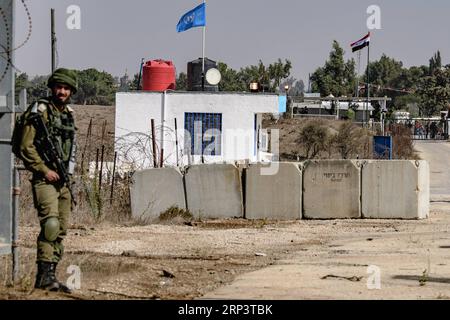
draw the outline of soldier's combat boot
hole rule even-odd
[[[35,285],[34,287],[37,289],[39,289],[42,285],[43,271],[42,264],[39,262],[38,261],[37,266],[38,268],[36,276]]]
[[[53,274],[51,270],[52,268],[52,263],[46,262],[41,262],[41,261],[37,263],[38,265],[38,272],[36,278],[35,288],[37,289],[41,289],[51,291],[58,291],[59,287],[59,283],[56,280],[54,276],[54,271]]]
[[[36,277],[36,281],[35,286],[36,289],[41,289],[49,291],[57,291],[67,293],[71,293],[71,290],[66,286],[58,281],[55,274],[56,268],[56,263],[42,262],[38,262],[38,273]]]
[[[52,276],[58,284],[59,288],[58,287],[58,291],[70,294],[72,293],[72,290],[70,289],[65,285],[61,282],[58,281],[55,274],[56,272],[57,263],[52,263],[52,267],[50,273],[51,271]]]

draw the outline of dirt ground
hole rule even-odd
[[[58,299],[62,298],[85,299],[190,299],[197,298],[220,286],[231,282],[237,275],[273,264],[292,250],[298,250],[316,241],[309,236],[304,236],[298,231],[299,222],[270,223],[266,221],[252,221],[236,220],[222,220],[184,224],[139,226],[116,226],[105,223],[94,227],[84,226],[75,226],[70,230],[66,243],[66,255],[58,273],[61,279],[67,279],[69,274],[64,273],[69,265],[79,266],[82,272],[81,287],[73,296],[47,293],[32,289],[35,274],[34,257],[35,238],[39,230],[34,227],[22,227],[20,231],[21,278],[14,287],[9,286],[10,258],[4,257],[0,259],[0,299]]]
[[[49,293],[33,289],[35,273],[35,245],[38,232],[37,220],[28,195],[22,196],[22,208],[19,240],[20,262],[20,277],[15,284],[11,284],[11,256],[0,257],[0,299],[199,299],[203,298],[244,299],[338,299],[450,299],[450,234],[450,204],[441,199],[432,203],[430,219],[421,221],[375,220],[290,221],[284,222],[264,220],[248,221],[240,219],[186,222],[180,220],[151,225],[141,225],[139,221],[114,219],[108,219],[108,215],[123,215],[118,206],[110,210],[100,223],[86,217],[87,210],[75,210],[67,239],[65,256],[58,270],[58,277],[63,281],[71,279],[71,266],[79,267],[81,288],[72,295]],[[109,157],[114,135],[114,113],[111,107],[81,107],[76,107],[77,122],[81,134],[80,147],[87,145],[84,140],[89,123],[93,119],[92,135],[94,136],[90,153],[92,162],[94,149],[105,143]],[[370,264],[381,267],[383,290],[366,290],[367,268]],[[443,179],[437,180],[432,177],[432,189],[444,193],[434,181],[449,180],[439,174],[443,169],[432,167],[432,173]],[[23,186],[24,194],[30,188]]]
[[[311,233],[314,243],[290,254],[286,259],[277,260],[276,264],[237,277],[233,283],[217,289],[205,295],[206,299],[265,299],[324,300],[345,299],[382,300],[450,299],[450,236],[449,232],[450,208],[449,203],[433,203],[431,217],[422,221],[402,221],[364,220],[305,222],[310,228],[301,228],[302,232]]]
[[[38,232],[37,227],[21,227],[20,232],[21,273],[20,280],[12,287],[10,283],[11,261],[9,257],[0,257],[0,299],[173,299],[220,298],[266,298],[264,277],[256,281],[253,276],[252,285],[240,286],[238,280],[260,272],[270,272],[271,277],[283,276],[276,281],[280,286],[284,282],[289,282],[292,290],[271,290],[273,298],[301,299],[328,298],[379,298],[383,299],[450,298],[450,264],[449,205],[445,203],[434,203],[430,219],[421,221],[377,220],[294,221],[280,222],[261,220],[252,222],[239,219],[198,222],[186,224],[160,224],[145,226],[122,226],[105,223],[93,226],[72,226],[66,241],[66,254],[58,272],[59,278],[64,281],[72,275],[66,272],[69,265],[79,266],[81,273],[81,288],[71,296],[44,292],[32,289],[35,273],[35,238]],[[378,297],[364,288],[367,278],[366,267],[373,263],[382,266],[384,286],[392,285],[395,290],[383,290],[383,295]],[[287,259],[296,259],[295,271],[302,274],[302,284],[296,282],[284,272],[275,272],[276,268],[285,268]],[[358,286],[356,290],[345,289],[347,285]],[[356,278],[356,283],[339,277]],[[299,289],[303,294],[298,296]]]

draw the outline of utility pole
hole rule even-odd
[[[308,76],[308,93],[311,93],[311,73],[309,73]]]
[[[52,73],[55,71],[56,67],[56,42],[55,23],[55,9],[52,8],[51,11],[51,69]]]
[[[205,91],[205,83],[206,79],[205,68],[205,51],[206,33],[206,23],[203,27],[203,32],[202,51],[202,91]],[[206,5],[206,0],[203,0],[203,4]]]
[[[366,115],[367,117],[367,123],[371,122],[370,121],[370,115],[367,115],[369,112],[370,94],[370,72],[369,74],[370,66],[370,44],[368,44],[367,49],[367,97],[366,114],[364,119],[366,119]]]

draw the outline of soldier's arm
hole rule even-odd
[[[40,173],[45,177],[50,170],[40,156],[34,144],[34,140],[36,135],[36,131],[34,127],[31,123],[27,123],[24,125],[20,149],[20,154],[23,161],[26,167],[34,173]]]

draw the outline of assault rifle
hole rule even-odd
[[[64,185],[65,183],[71,195],[71,199],[74,205],[77,205],[70,183],[70,176],[73,172],[69,173],[63,159],[63,153],[60,144],[54,136],[50,134],[44,122],[43,117],[37,113],[31,115],[30,120],[35,127],[37,133],[36,138],[36,142],[39,148],[39,153],[45,162],[54,165],[57,173],[60,177],[60,182]],[[69,161],[73,161],[75,156],[74,155],[76,149],[74,140],[71,155]],[[74,167],[70,163],[68,167]]]

